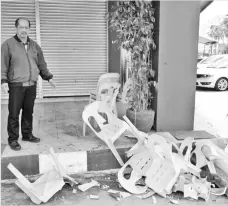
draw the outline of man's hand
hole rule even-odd
[[[1,85],[2,91],[4,94],[7,94],[9,89],[8,84],[9,83],[4,83]]]
[[[54,89],[56,86],[56,85],[53,79],[51,79],[50,78],[49,83]]]

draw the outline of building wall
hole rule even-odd
[[[120,53],[119,44],[116,43],[117,37],[117,33],[109,28],[108,31],[108,65],[108,72],[115,72],[120,73]],[[116,4],[116,1],[108,1],[108,11],[111,11],[111,8],[113,4]]]
[[[159,37],[159,49],[158,72],[158,84],[157,105],[156,128],[157,131],[188,130],[192,130],[194,123],[195,94],[196,86],[196,72],[197,56],[199,21],[200,1],[161,1],[160,4]]]

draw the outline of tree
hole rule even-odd
[[[210,26],[208,34],[208,36],[215,40],[219,42],[221,40],[222,40],[224,44],[225,42],[225,38],[227,38],[228,40],[228,15],[222,17],[220,22],[218,24],[214,24]],[[218,48],[219,44],[217,44],[217,50],[218,52]]]

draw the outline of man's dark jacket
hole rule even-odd
[[[27,44],[27,51],[26,51],[24,43],[19,39],[17,35],[14,36],[4,42],[1,47],[1,83],[21,83],[31,81],[37,82],[39,74],[44,80],[48,80],[54,78],[47,68],[47,65],[44,58],[43,53],[40,46],[36,42],[29,38],[28,37]]]

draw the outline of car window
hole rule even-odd
[[[224,58],[220,60],[216,62],[215,62],[209,66],[207,67],[210,68],[224,68],[228,67],[228,58]]]
[[[206,59],[200,62],[200,64],[211,64],[224,58],[223,56],[211,56]]]

